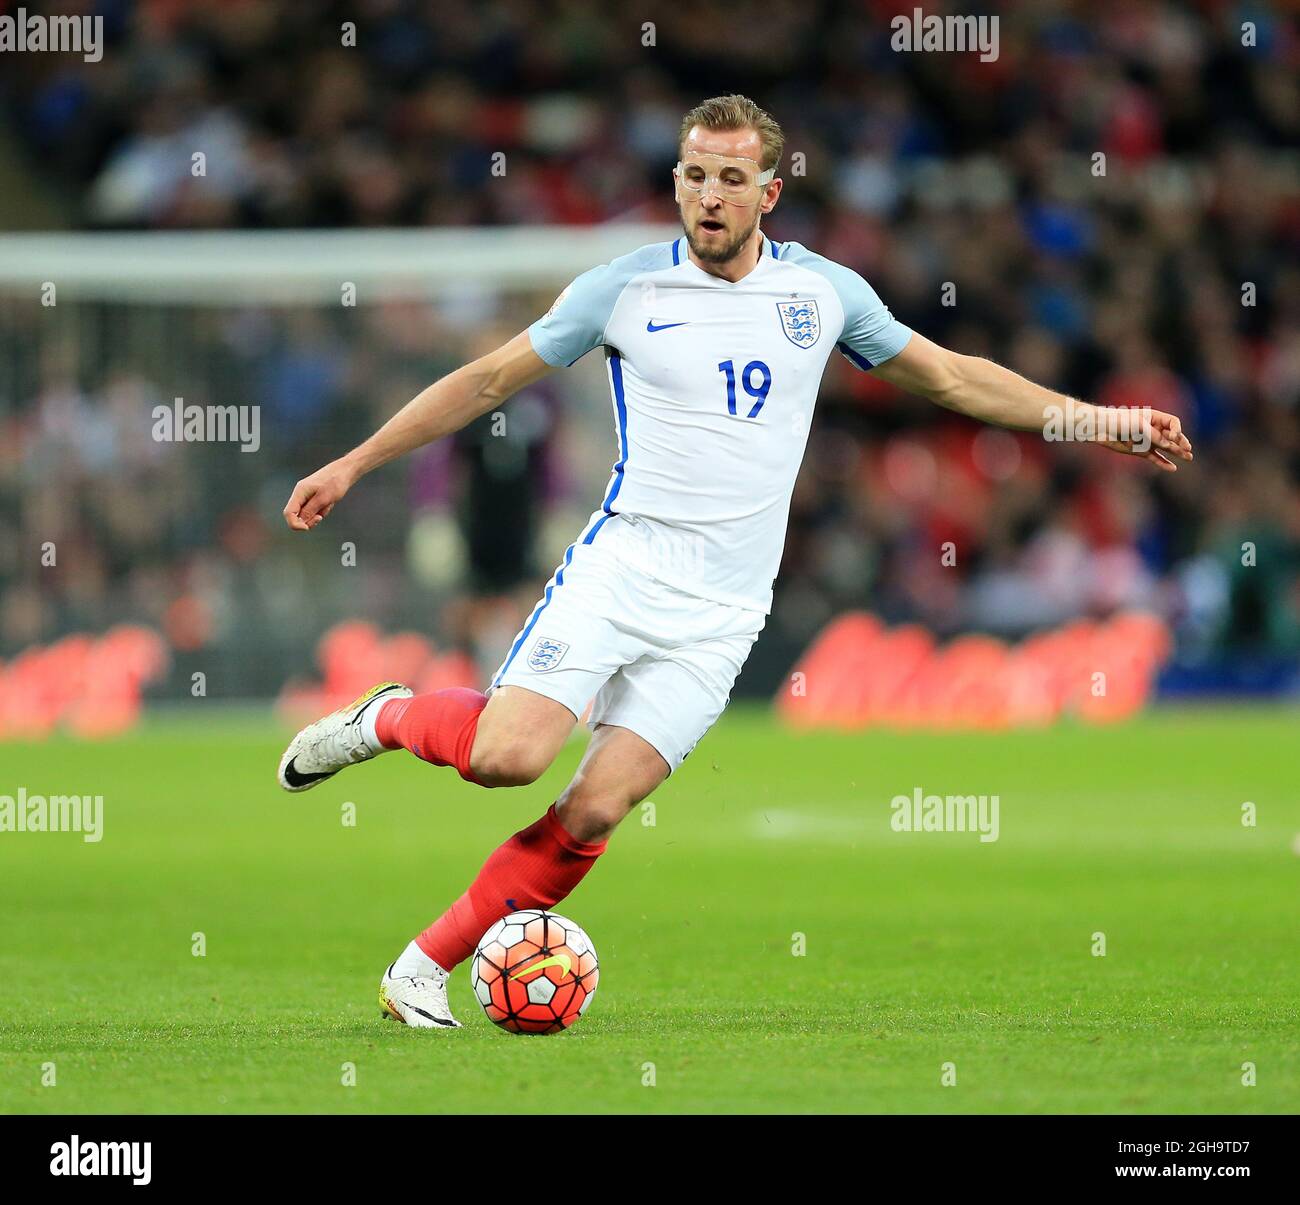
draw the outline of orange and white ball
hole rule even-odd
[[[515,1033],[555,1033],[567,1028],[584,1012],[596,990],[599,975],[597,955],[589,938],[577,924],[561,915],[538,909],[513,912],[497,921],[481,938],[471,964],[471,985],[488,1018],[501,1027]]]

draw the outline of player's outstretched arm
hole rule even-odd
[[[452,434],[552,370],[533,350],[527,331],[523,332],[503,346],[444,377],[421,392],[371,437],[344,456],[297,482],[283,513],[289,528],[306,532],[319,524],[362,475],[415,448]]]
[[[1164,471],[1176,471],[1175,460],[1192,461],[1192,450],[1177,416],[1147,408],[1128,410],[1095,406],[1046,389],[989,360],[955,353],[913,333],[903,351],[873,369],[874,374],[905,390],[926,397],[939,405],[1003,427],[1048,433],[1068,427],[1072,439],[1090,439],[1114,451],[1145,458]]]

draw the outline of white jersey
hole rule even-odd
[[[866,370],[901,352],[911,336],[859,274],[793,243],[777,244],[764,237],[758,265],[736,284],[708,274],[689,260],[685,239],[647,246],[581,275],[562,293],[548,314],[528,328],[532,347],[552,366],[569,365],[598,346],[604,346],[615,414],[618,454],[602,507],[579,541],[591,543],[609,516],[625,515],[631,524],[620,551],[652,577],[696,597],[767,612],[783,550],[791,496],[806,444],[820,382],[831,351],[837,349]]]

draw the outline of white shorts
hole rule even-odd
[[[619,553],[633,518],[597,513],[568,552],[496,674],[490,687],[520,686],[559,702],[580,719],[591,701],[590,723],[627,727],[651,744],[674,771],[726,708],[734,682],[767,618],[764,612],[699,598],[663,583]]]

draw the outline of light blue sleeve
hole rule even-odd
[[[844,326],[837,342],[838,349],[859,368],[868,370],[892,358],[906,346],[912,335],[911,329],[895,319],[868,282],[855,271],[819,255],[796,243],[782,244],[779,259],[803,266],[824,276],[833,286],[844,310]]]
[[[546,363],[556,367],[571,365],[590,351],[606,342],[606,329],[619,297],[636,276],[672,265],[672,243],[646,245],[632,253],[590,270],[577,277],[559,296],[546,315],[534,322],[527,330],[534,350]]]

